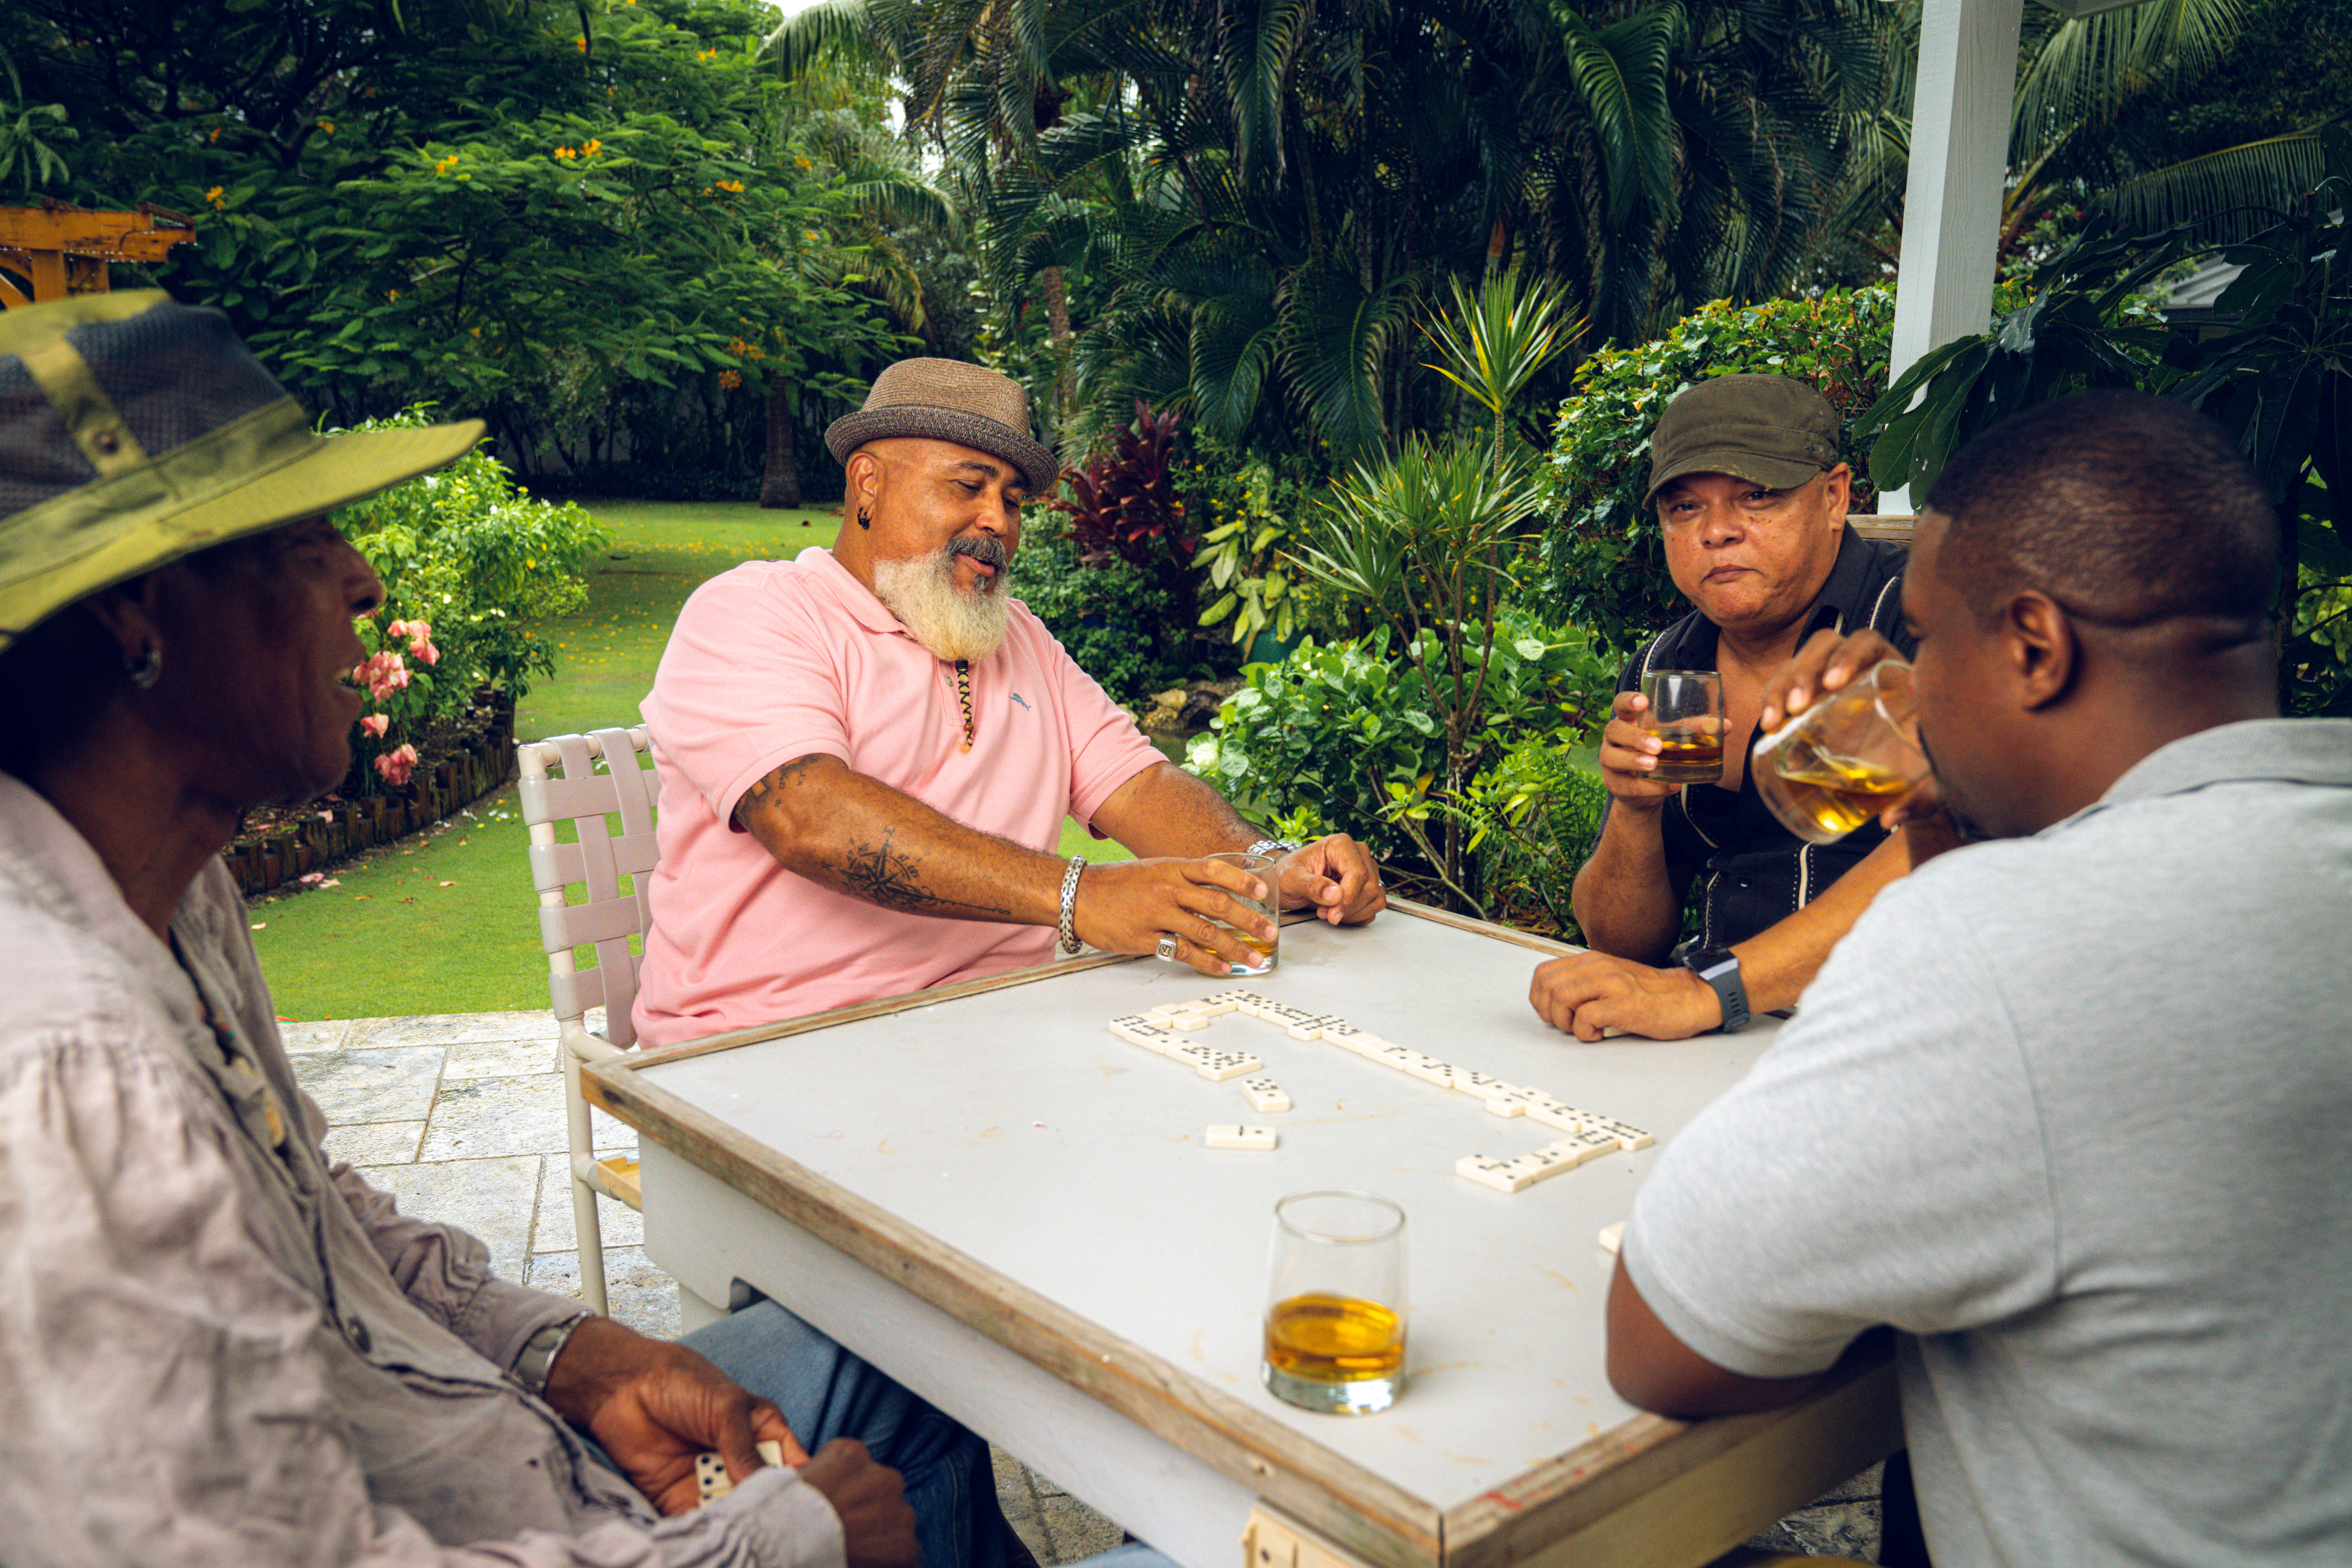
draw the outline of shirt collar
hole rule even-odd
[[[2221,783],[2273,782],[2352,788],[2352,719],[2264,719],[2221,725],[2181,738],[2148,754],[2117,779],[2097,803],[2067,819],[2069,824],[2105,808],[2158,796],[2187,793]]]
[[[45,797],[14,776],[0,772],[0,873],[17,881],[34,905],[62,923],[83,931],[118,954],[184,1029],[199,1024],[202,1016],[193,986],[166,945],[135,914],[93,847]],[[173,919],[177,927],[189,912],[185,898]]]
[[[870,588],[842,565],[827,547],[812,544],[794,557],[793,565],[805,569],[856,623],[870,632],[912,638],[912,635]]]

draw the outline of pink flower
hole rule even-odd
[[[418,759],[418,755],[413,744],[404,743],[399,749],[375,758],[374,765],[382,777],[393,786],[401,786],[408,783]]]
[[[353,669],[353,680],[365,686],[373,699],[380,702],[395,691],[410,684],[410,675],[399,651],[381,651]]]
[[[421,619],[404,623],[396,623],[386,630],[393,636],[408,637],[410,655],[429,665],[438,664],[439,654],[437,648],[431,641],[432,629],[429,623]]]
[[[359,721],[361,728],[373,737],[380,739],[388,731],[390,721],[388,716],[382,714],[369,714]]]
[[[436,646],[427,641],[420,641],[411,645],[411,653],[428,665],[436,665],[440,656]]]
[[[394,620],[387,625],[384,630],[384,637],[396,640],[408,635],[408,622]]]

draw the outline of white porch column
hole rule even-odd
[[[1934,348],[1989,326],[2023,0],[1924,0],[1889,382]],[[1907,493],[1896,489],[1881,498],[1882,511],[1912,511]]]

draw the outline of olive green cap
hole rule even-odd
[[[306,414],[240,342],[221,312],[179,306],[159,290],[96,293],[0,313],[0,651],[63,606],[198,550],[328,511],[448,463],[470,448],[484,432],[481,421],[320,437]]]
[[[1833,407],[1808,384],[1778,374],[1741,374],[1709,379],[1686,390],[1669,404],[1652,436],[1650,477],[1643,505],[1651,506],[1659,489],[1674,479],[1695,473],[1724,473],[1774,489],[1793,489],[1838,463],[1840,420]]]

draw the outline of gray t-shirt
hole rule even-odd
[[[2305,720],[2238,723],[2188,737],[2144,759],[2094,806],[2030,839],[1972,846],[1881,892],[1804,995],[1802,1012],[1745,1079],[1675,1138],[1639,1195],[1624,1245],[1630,1276],[1665,1326],[1710,1362],[1749,1376],[1790,1377],[1824,1368],[1866,1327],[1896,1327],[1906,1422],[1930,1547],[1939,1566],[2352,1563],[2352,721]]]

